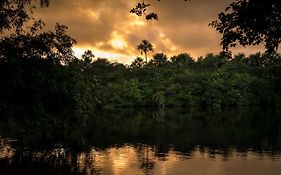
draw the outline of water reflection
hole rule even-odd
[[[0,159],[9,159],[13,157],[15,153],[15,151],[12,147],[12,143],[16,141],[15,140],[9,139],[1,139],[0,137]]]
[[[234,149],[229,150],[227,155],[222,151],[213,152],[207,148],[195,147],[191,154],[175,151],[172,146],[167,153],[159,153],[154,146],[142,145],[125,145],[121,147],[113,147],[102,150],[93,148],[88,151],[84,151],[76,153],[68,149],[56,148],[43,152],[35,151],[31,152],[27,151],[19,152],[13,156],[9,157],[1,157],[1,162],[2,168],[1,172],[9,174],[60,174],[110,174],[114,175],[133,174],[155,174],[159,175],[174,174],[207,174],[218,175],[222,174],[226,175],[239,174],[243,175],[250,174],[262,175],[267,174],[276,175],[281,172],[281,167],[280,154],[273,155],[269,153],[259,153],[251,151],[244,152],[240,152]],[[6,151],[1,150],[1,156]],[[3,167],[4,163],[7,167]],[[19,165],[24,164],[24,166]]]
[[[37,123],[39,121],[15,119],[3,120],[0,123],[0,160],[0,174],[103,174],[107,175],[140,174],[154,174],[158,175],[175,174],[204,174],[217,175],[224,174],[228,175],[237,174],[280,174],[281,170],[281,127],[280,113],[251,110],[247,112],[231,111],[224,113],[215,113],[171,111],[160,112],[148,111],[107,112],[101,111],[97,112],[94,117],[82,124],[76,122],[56,119],[44,119],[48,122]],[[61,125],[52,125],[52,120]]]

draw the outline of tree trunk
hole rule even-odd
[[[147,65],[147,52],[145,52],[145,61]]]

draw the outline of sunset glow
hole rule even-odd
[[[120,53],[112,53],[104,51],[97,50],[94,48],[90,48],[86,47],[84,48],[74,47],[73,50],[74,54],[77,58],[81,58],[81,57],[86,50],[92,50],[95,56],[95,58],[105,58],[109,59],[110,62],[118,62],[122,63],[127,64],[131,63],[137,56],[138,55],[134,56],[127,55]],[[85,49],[86,48],[88,49]]]
[[[19,175],[25,174],[56,175],[184,175],[188,174],[195,175],[280,175],[281,169],[281,43],[281,0],[256,1],[249,0],[127,0],[0,0],[0,116],[4,116],[0,119],[0,174]]]
[[[93,0],[75,1],[74,0],[66,1],[53,1],[48,8],[41,9],[34,15],[44,20],[46,24],[50,27],[57,22],[69,26],[69,34],[78,41],[75,50],[76,55],[81,55],[81,50],[93,50],[96,57],[108,57],[110,60],[115,59],[119,62],[130,63],[139,53],[136,47],[143,39],[149,40],[154,46],[155,53],[162,52],[170,56],[185,52],[196,58],[200,56],[204,56],[209,53],[218,53],[221,51],[220,40],[220,35],[212,28],[208,24],[217,17],[217,14],[222,11],[231,0],[220,1],[214,0],[206,1],[202,0],[192,1],[188,3],[167,1],[160,2],[154,1],[150,1],[153,10],[159,14],[160,19],[156,21],[149,21],[128,12],[135,5],[135,1],[129,1],[125,0],[115,1],[106,0],[102,1]],[[232,49],[233,53],[243,52],[247,54],[263,51],[263,46],[248,49],[238,48]]]

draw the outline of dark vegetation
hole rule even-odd
[[[154,167],[144,165],[151,164],[156,164],[155,160],[160,160],[165,161],[171,150],[184,159],[190,159],[199,148],[200,153],[205,154],[214,159],[218,156],[222,157],[224,161],[231,160],[233,156],[240,155],[242,160],[249,157],[253,154],[265,159],[279,161],[281,145],[280,114],[270,110],[229,110],[222,113],[215,113],[211,114],[205,111],[186,111],[179,108],[175,109],[168,109],[164,111],[134,110],[136,109],[98,111],[84,124],[67,120],[62,122],[58,119],[57,123],[48,121],[48,124],[42,124],[39,119],[35,120],[30,118],[26,119],[8,120],[8,122],[0,121],[0,135],[15,138],[19,138],[17,141],[9,139],[0,139],[0,145],[2,148],[6,146],[12,150],[16,150],[12,158],[0,159],[0,169],[3,174],[13,174],[17,175],[26,174],[87,174],[86,170],[80,167],[86,167],[97,172],[101,168],[96,160],[90,154],[94,152],[107,156],[110,149],[121,148],[133,148],[138,154],[138,158],[134,163],[138,164],[141,169],[146,170]],[[80,154],[85,155],[85,161],[79,161]],[[151,154],[147,154],[148,149]]]
[[[218,21],[212,23],[213,27],[223,34],[222,44],[225,51],[217,55],[209,54],[196,60],[186,53],[181,53],[170,58],[163,53],[157,53],[147,62],[147,53],[153,50],[152,45],[144,39],[138,48],[145,54],[145,60],[139,57],[134,60],[131,65],[125,65],[102,58],[96,59],[92,51],[86,51],[80,60],[73,55],[72,46],[77,42],[66,33],[67,27],[57,23],[54,31],[41,32],[44,25],[43,21],[34,21],[24,7],[33,0],[0,0],[0,124],[0,136],[5,138],[16,138],[17,141],[9,143],[16,152],[12,159],[2,159],[0,163],[0,169],[5,169],[4,174],[29,174],[33,170],[46,174],[57,174],[51,171],[57,171],[70,174],[75,174],[77,170],[77,156],[80,152],[94,148],[105,149],[112,146],[122,146],[126,143],[131,143],[134,147],[139,148],[138,143],[144,143],[153,147],[156,156],[162,157],[156,153],[167,153],[172,145],[176,151],[191,153],[198,144],[203,153],[207,148],[212,156],[220,149],[225,157],[232,154],[230,149],[234,148],[241,152],[247,152],[249,148],[260,153],[268,151],[272,154],[280,154],[280,114],[274,110],[252,110],[258,108],[280,108],[281,100],[281,56],[276,52],[279,44],[278,35],[274,35],[273,45],[268,42],[267,38],[273,34],[281,34],[273,24],[269,34],[259,29],[257,34],[252,24],[243,23],[244,28],[239,28],[242,18],[233,23],[237,27],[231,28],[224,22],[238,19],[234,15],[220,15]],[[246,56],[239,54],[231,57],[228,48],[238,41],[243,45],[266,43],[267,52]],[[64,149],[71,159],[67,160],[62,157],[55,157],[53,153]],[[234,11],[244,6],[235,3],[231,5]],[[48,0],[40,0],[41,6],[48,6]],[[151,13],[151,19],[158,19],[157,13]],[[242,37],[249,30],[246,38]],[[234,29],[239,29],[236,35]],[[29,28],[26,24],[32,24]],[[274,13],[279,14],[277,9]],[[43,157],[34,157],[39,155]]]
[[[281,1],[277,0],[237,0],[232,3],[226,8],[224,12],[220,13],[217,20],[212,22],[210,25],[216,29],[221,35],[222,33],[221,44],[225,51],[229,51],[229,47],[233,47],[239,44],[243,46],[256,45],[264,44],[267,52],[271,53],[278,50],[278,47],[281,41]]]
[[[54,38],[63,36],[63,33],[58,36],[56,31],[53,38],[47,34],[31,37],[18,36],[7,40],[5,44],[1,46],[0,76],[1,84],[0,112],[4,117],[32,115],[42,116],[47,115],[58,115],[68,117],[75,116],[86,117],[97,108],[130,107],[151,106],[159,108],[172,107],[196,107],[212,109],[221,109],[225,107],[231,107],[238,108],[252,106],[277,106],[280,102],[280,56],[276,54],[257,54],[246,57],[242,55],[238,55],[233,58],[229,59],[223,55],[214,55],[210,54],[195,61],[187,54],[180,54],[170,59],[163,53],[157,53],[146,65],[142,58],[137,58],[129,67],[119,63],[111,63],[105,59],[92,60],[93,56],[91,52],[86,52],[82,60],[67,54],[64,57],[63,51],[55,52],[51,43],[46,53],[42,57],[43,49],[31,44],[36,41],[37,37],[48,37],[45,39],[53,42]],[[15,40],[22,39],[20,44],[15,43]],[[13,47],[8,50],[2,51],[8,47]]]
[[[155,146],[162,150],[158,152],[166,153],[171,145],[175,146],[176,150],[184,153],[191,152],[198,145],[215,150],[228,150],[232,148],[236,148],[240,151],[246,151],[251,148],[258,152],[267,151],[273,151],[280,154],[281,145],[280,112],[273,110],[261,110],[258,108],[250,108],[238,110],[229,110],[217,113],[210,113],[209,111],[197,110],[187,110],[180,108],[172,108],[164,110],[130,109],[97,110],[86,122],[78,122],[67,118],[63,120],[51,117],[47,118],[37,118],[35,117],[3,120],[0,121],[0,130],[1,136],[8,138],[18,138],[17,145],[11,145],[15,147],[22,146],[34,150],[39,150],[50,149],[57,144],[80,150],[90,149],[94,147],[102,149],[113,147],[116,145],[122,146],[127,143],[137,144],[142,143]]]
[[[40,32],[44,25],[42,21],[34,21],[32,26],[25,27],[26,23],[33,20],[23,8],[25,4],[20,1],[11,1],[12,7],[8,1],[1,2],[2,17],[1,34],[8,30],[11,34],[1,36],[0,49],[0,109],[1,117],[60,116],[68,118],[87,118],[96,108],[137,107],[150,107],[161,108],[170,107],[199,108],[220,110],[227,107],[238,108],[253,106],[269,107],[277,107],[280,103],[280,76],[281,56],[273,51],[263,54],[257,54],[246,57],[242,54],[231,57],[223,52],[218,55],[209,54],[196,60],[185,53],[168,58],[164,53],[156,53],[148,63],[144,62],[142,58],[138,58],[129,66],[99,58],[94,60],[94,54],[88,50],[81,59],[75,58],[71,48],[76,41],[66,34],[66,27],[59,24],[55,27],[55,31]],[[153,49],[138,48],[145,53]],[[9,9],[16,13],[4,12]],[[31,1],[22,1],[28,3]]]

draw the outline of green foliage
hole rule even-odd
[[[200,57],[197,62],[199,64],[199,68],[208,69],[215,69],[219,68],[226,63],[227,63],[227,57],[225,57],[225,56],[221,54],[219,55],[207,54],[206,58]]]
[[[10,35],[1,36],[0,45],[0,113],[5,117],[25,117],[29,117],[37,113],[45,117],[57,116],[86,124],[87,120],[94,110],[102,108],[131,107],[153,107],[162,109],[175,106],[192,108],[197,107],[218,110],[228,107],[239,108],[251,106],[279,106],[281,99],[280,90],[280,71],[281,57],[278,53],[259,54],[251,55],[247,57],[242,54],[232,57],[224,52],[218,55],[210,54],[195,61],[189,54],[183,53],[169,58],[163,53],[157,53],[147,64],[147,53],[153,50],[153,45],[145,39],[138,45],[138,49],[145,53],[145,61],[141,58],[137,58],[129,67],[119,63],[111,63],[107,59],[95,58],[93,51],[86,51],[80,60],[73,55],[72,47],[77,42],[66,33],[67,26],[57,24],[54,31],[40,32],[44,25],[42,21],[34,21],[30,27],[24,29],[22,25],[30,19],[26,17],[26,21],[19,24],[16,31],[11,31]],[[7,21],[12,27],[19,22]],[[10,30],[8,25],[2,28]],[[13,8],[5,5],[3,8]]]
[[[132,63],[131,67],[126,67],[122,64],[118,63],[111,63],[104,59],[88,59],[94,57],[92,53],[88,52],[84,54],[83,59],[73,59],[64,64],[59,61],[54,62],[52,59],[36,58],[16,57],[16,60],[11,59],[7,59],[5,54],[0,64],[1,70],[1,84],[0,93],[1,113],[6,115],[17,116],[19,113],[11,111],[25,112],[32,111],[36,109],[43,111],[49,115],[60,115],[69,116],[83,121],[90,117],[93,110],[100,108],[131,107],[152,106],[159,108],[164,108],[172,106],[210,108],[208,109],[218,110],[228,107],[241,108],[251,106],[276,106],[280,101],[280,94],[279,90],[280,86],[279,63],[275,61],[261,64],[248,60],[255,60],[253,56],[246,57],[242,55],[235,56],[233,59],[227,60],[220,55],[209,55],[197,61],[194,61],[186,55],[181,55],[173,57],[173,61],[169,62],[164,54],[157,54],[149,64],[143,64],[143,60],[139,59]],[[260,55],[259,57],[271,60],[276,58],[280,59],[277,54],[271,57],[267,55]]]
[[[131,64],[130,67],[133,69],[142,68],[144,65],[144,61],[141,57],[137,57]]]
[[[139,83],[137,79],[129,79],[131,80],[126,80],[120,83],[109,83],[108,86],[111,92],[111,94],[109,98],[111,99],[106,103],[108,103],[115,106],[124,106],[141,105],[143,96],[141,93],[140,87]]]
[[[189,68],[187,67],[192,68],[194,66],[195,62],[194,60],[189,54],[185,53],[181,53],[181,54],[171,57],[171,62],[173,65],[174,66],[177,68],[185,68],[183,67]]]
[[[156,53],[150,61],[149,63],[157,66],[163,66],[167,64],[168,63],[168,59],[167,55],[166,55],[163,53]]]

